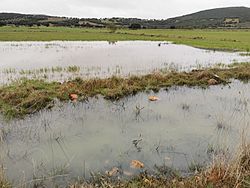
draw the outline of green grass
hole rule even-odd
[[[139,92],[148,91],[152,90],[157,92],[161,89],[168,88],[172,86],[197,86],[205,88],[211,84],[211,78],[212,80],[212,84],[225,84],[229,82],[229,79],[238,79],[244,81],[248,81],[250,78],[250,64],[244,63],[240,64],[234,64],[229,67],[223,69],[221,68],[211,68],[204,70],[198,70],[190,72],[162,72],[140,76],[133,76],[128,78],[114,77],[103,79],[96,79],[84,80],[80,78],[70,81],[62,83],[56,82],[48,82],[41,80],[22,80],[11,84],[7,86],[0,86],[0,112],[8,118],[21,118],[28,114],[32,114],[45,108],[52,107],[54,99],[58,99],[62,101],[70,100],[69,94],[77,94],[80,100],[100,95],[109,100],[117,100],[123,97],[136,94]]]
[[[250,47],[250,31],[248,30],[223,30],[215,29],[207,30],[209,29],[203,30],[196,29],[192,30],[141,30],[131,31],[127,31],[125,32],[131,34],[129,33],[141,35],[143,34],[146,35],[153,35],[168,41],[172,41],[175,43],[180,44],[184,44],[196,47],[203,48],[211,49],[226,50],[234,50],[249,51]]]
[[[59,40],[78,41],[76,40],[85,41],[115,41],[138,40],[166,41],[172,41],[178,44],[184,44],[196,47],[203,48],[211,49],[228,50],[232,50],[249,51],[250,47],[250,30],[224,30],[220,29],[208,30],[210,29],[200,30],[196,29],[192,30],[180,30],[154,29],[133,30],[123,29],[119,30],[115,33],[111,33],[108,29],[94,29],[78,28],[56,27],[11,27],[0,27],[0,41],[48,41]]]
[[[0,27],[0,41],[50,41],[57,40],[76,41],[80,40],[81,41],[117,41],[122,40],[120,41],[129,40],[162,40],[158,37],[147,37],[136,35],[131,35],[112,33],[106,29],[87,29],[60,27]]]

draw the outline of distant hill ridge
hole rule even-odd
[[[176,27],[180,26],[189,27],[187,26],[210,27],[218,26],[222,27],[226,25],[225,24],[226,19],[232,18],[236,19],[237,17],[239,20],[239,26],[244,23],[250,22],[250,8],[244,7],[229,7],[227,8],[219,8],[207,10],[202,11],[178,17],[168,19],[168,24],[176,26]]]
[[[164,20],[147,19],[127,18],[106,18],[102,19],[90,18],[85,18],[81,19],[77,18],[72,18],[60,17],[44,15],[20,14],[16,13],[0,13],[0,25],[26,25],[30,26],[34,25],[57,26],[92,27],[105,27],[108,25],[112,24],[116,25],[120,27],[129,27],[133,24],[138,24],[143,28],[214,28],[223,27],[246,28],[250,28],[250,8],[244,7],[227,7],[225,8],[217,8],[198,12],[186,15],[168,19]]]
[[[198,19],[207,18],[217,18],[234,17],[239,17],[243,19],[248,18],[246,19],[250,20],[250,8],[244,7],[229,7],[227,8],[220,8],[205,10],[190,14],[179,17],[177,17],[174,19],[183,18],[189,19],[192,18]]]

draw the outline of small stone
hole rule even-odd
[[[76,102],[78,98],[78,95],[76,94],[70,94],[69,96],[71,100],[72,101]]]
[[[138,169],[143,168],[144,168],[144,164],[141,162],[137,160],[132,160],[130,166],[132,168]]]
[[[158,101],[160,99],[158,97],[154,96],[150,96],[149,99],[151,101]]]

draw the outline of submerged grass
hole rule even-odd
[[[8,181],[5,176],[3,167],[0,167],[0,188],[11,188],[12,187],[10,183]]]
[[[157,187],[166,188],[250,188],[250,143],[244,142],[240,147],[235,156],[229,159],[224,156],[218,156],[208,167],[203,169],[199,172],[190,176],[186,177],[179,176],[178,174],[169,172],[166,175],[165,173],[155,174],[154,175],[146,172],[146,171],[135,177],[129,180],[120,180],[116,178],[105,175],[101,175],[97,176],[87,183],[77,183],[70,186],[71,188],[96,187],[109,187],[132,188],[137,188],[141,187],[148,188],[159,188]]]
[[[123,97],[135,94],[139,92],[152,90],[157,92],[161,89],[166,89],[172,86],[190,86],[188,87],[196,86],[204,88],[208,87],[209,85],[224,84],[229,83],[230,79],[237,79],[243,81],[248,81],[250,78],[250,64],[246,63],[239,64],[234,64],[224,68],[210,68],[202,70],[195,70],[191,72],[162,72],[150,74],[142,76],[132,76],[128,78],[114,77],[103,79],[96,79],[84,80],[80,78],[62,83],[56,82],[48,82],[41,80],[28,80],[26,79],[15,82],[9,85],[0,87],[0,111],[7,119],[14,118],[21,118],[28,114],[32,114],[45,108],[49,108],[53,106],[53,102],[57,99],[64,101],[70,100],[70,94],[77,94],[79,100],[100,95],[104,96],[104,98],[111,100],[117,100]]]
[[[69,183],[65,181],[64,187],[75,188],[92,188],[96,187],[103,188],[157,188],[165,188],[250,188],[250,144],[249,139],[246,134],[242,140],[239,148],[235,152],[232,157],[229,153],[227,155],[219,153],[214,155],[214,159],[211,164],[205,167],[200,168],[199,171],[193,173],[187,176],[182,176],[179,172],[175,170],[170,167],[164,166],[160,167],[156,166],[157,171],[152,171],[152,169],[146,169],[142,170],[141,174],[135,176],[131,174],[130,179],[121,179],[119,176],[126,173],[117,168],[117,173],[113,173],[113,175],[107,174],[92,174],[92,178],[87,181],[78,177],[75,184],[66,185]],[[0,188],[12,188],[11,184],[8,182],[4,174],[3,168],[0,168]],[[33,187],[47,187],[45,182],[41,182],[41,185],[35,183]]]

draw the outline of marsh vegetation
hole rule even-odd
[[[56,98],[57,100],[66,101],[70,100],[70,94],[75,94],[79,96],[79,100],[86,100],[90,97],[101,95],[110,100],[118,100],[126,96],[138,94],[138,92],[149,91],[153,91],[157,92],[161,89],[167,89],[173,86],[184,86],[205,88],[211,85],[226,84],[230,83],[230,79],[236,79],[247,83],[250,78],[250,65],[247,63],[242,63],[240,64],[233,64],[225,68],[209,68],[202,70],[194,70],[190,72],[177,72],[173,71],[161,72],[140,76],[133,76],[126,78],[118,77],[114,77],[103,79],[98,79],[100,78],[86,80],[79,78],[61,83],[59,82],[48,82],[41,80],[30,80],[26,79],[18,81],[6,86],[2,86],[0,89],[0,102],[1,112],[8,118],[23,117],[28,114],[32,114],[44,108],[51,108]]]

